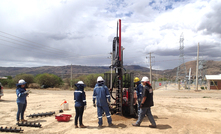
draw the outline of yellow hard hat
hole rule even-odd
[[[141,80],[137,77],[134,78],[134,83],[136,83]]]

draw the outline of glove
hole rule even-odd
[[[93,106],[96,107],[96,105],[97,104],[93,103]]]
[[[86,104],[84,107],[84,110],[86,110],[87,106]]]

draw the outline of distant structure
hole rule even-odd
[[[199,68],[198,66],[199,72],[199,83],[200,85],[204,83],[203,82],[205,79],[206,63],[206,61],[204,60],[199,60]]]
[[[180,37],[180,42],[179,40],[180,45],[180,49],[178,50],[180,50],[179,61],[179,66],[177,67],[177,71],[176,82],[178,82],[180,80],[184,80],[185,84],[186,82],[186,78],[187,74],[186,69],[184,58],[184,37],[183,32]]]
[[[189,84],[193,83],[192,82],[192,76],[191,67],[189,70],[188,83]]]

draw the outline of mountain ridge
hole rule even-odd
[[[12,77],[22,73],[37,75],[37,74],[48,73],[57,75],[61,77],[66,76],[64,75],[70,76],[71,72],[71,65],[68,65],[64,66],[52,66],[32,67],[0,67],[0,75],[1,77],[6,76],[12,76]],[[72,65],[72,73],[82,75],[82,74],[101,73],[110,72],[110,70],[109,66],[90,66],[76,65]],[[203,66],[200,67],[203,68],[203,72],[198,72],[204,75],[208,75],[221,74],[221,61],[215,61],[209,60],[204,62]],[[140,73],[140,74],[149,76],[149,73],[150,69],[146,67],[144,67],[137,65],[125,65],[124,68],[125,68],[127,72],[135,71],[137,73],[135,74]],[[154,78],[154,74],[164,75],[165,74],[173,80],[176,76],[177,71],[177,67],[176,67],[172,69],[162,70],[152,70],[153,76]],[[193,61],[185,62],[187,75],[188,75],[189,70],[191,67],[192,76],[195,76],[196,70],[196,60]]]

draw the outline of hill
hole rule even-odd
[[[202,75],[202,76],[205,75],[214,75],[221,74],[221,61],[217,61],[207,60],[209,61],[204,61],[202,66],[199,66],[199,70],[200,68],[202,69],[200,70],[199,71],[199,76]],[[194,61],[190,61],[185,63],[186,67],[186,71],[187,75],[189,75],[189,71],[191,67],[191,74],[194,78],[196,75],[196,60]],[[177,71],[177,66],[176,68],[169,70],[163,71],[166,72],[169,76],[170,74],[171,78],[175,79]],[[182,73],[184,73],[183,71]]]
[[[27,74],[32,74],[34,75],[46,73],[55,74],[62,77],[70,76],[71,72],[71,65],[66,65],[68,66],[51,66],[33,67],[0,67],[0,76],[15,76],[18,74],[24,73]],[[100,73],[104,73],[110,71],[110,68],[107,66],[86,66],[76,65],[72,65],[72,70],[73,74],[83,74]],[[135,65],[130,65],[132,66],[124,66],[124,68],[128,71],[132,70],[133,71],[149,72],[149,69],[147,68]]]
[[[24,73],[29,74],[33,74],[33,75],[45,73],[55,74],[63,78],[68,77],[70,77],[71,71],[71,65],[66,65],[68,66],[52,66],[32,67],[0,67],[0,76],[15,76],[18,74]],[[83,74],[100,73],[104,73],[110,71],[110,70],[109,66],[90,66],[72,65],[72,71],[75,76],[78,76]],[[200,71],[199,70],[199,75],[210,75],[221,74],[221,61],[215,61],[209,60],[211,61],[205,61],[203,66],[200,67],[204,70]],[[161,70],[154,70],[152,71],[153,75],[153,79],[162,77],[165,75],[165,77],[171,79],[176,79],[177,67],[173,68],[175,69]],[[128,71],[126,72],[135,71],[135,75],[139,74],[139,78],[145,75],[149,76],[149,68],[143,67],[136,65],[131,65],[129,66],[127,65],[123,67]],[[185,63],[187,72],[187,76],[189,74],[189,70],[191,67],[192,75],[193,76],[195,76],[196,72],[196,61],[190,61]],[[158,74],[157,76],[155,75]]]

